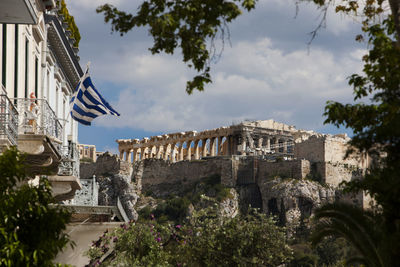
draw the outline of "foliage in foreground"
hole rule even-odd
[[[273,220],[255,212],[249,215],[220,219],[211,208],[195,212],[189,221],[184,225],[159,224],[155,219],[143,222],[132,222],[123,225],[114,231],[103,235],[98,241],[94,242],[88,252],[92,265],[109,266],[277,266],[288,262],[291,257],[291,251],[285,242],[285,236],[284,229],[277,226]]]
[[[363,26],[362,30],[371,48],[363,58],[364,64],[363,75],[354,74],[349,78],[349,83],[353,88],[355,104],[345,104],[334,102],[328,102],[325,110],[326,122],[352,129],[354,136],[350,143],[354,149],[347,152],[351,153],[355,150],[372,156],[375,161],[363,179],[353,181],[346,183],[345,190],[349,192],[358,192],[363,191],[369,193],[376,200],[377,210],[372,214],[347,204],[328,205],[315,212],[318,223],[313,235],[313,239],[315,243],[323,236],[332,235],[345,237],[359,252],[352,260],[371,266],[397,266],[400,253],[400,110],[400,45],[399,8],[393,15],[384,13],[383,1],[370,1],[364,10]],[[355,8],[339,10],[347,13],[358,12]],[[400,0],[393,0],[389,3],[400,5]],[[363,40],[364,36],[360,35],[356,39]]]
[[[390,258],[390,240],[379,222],[381,218],[372,212],[368,211],[364,211],[358,207],[342,203],[335,203],[325,205],[316,211],[315,219],[319,220],[312,236],[313,243],[319,243],[325,236],[329,235],[344,236],[354,247],[357,252],[347,258],[347,263],[361,263],[367,266],[394,266],[397,261],[395,258]]]
[[[24,164],[24,156],[14,148],[4,152],[0,157],[0,266],[53,266],[52,261],[60,250],[67,244],[68,240],[67,235],[63,231],[70,217],[68,212],[58,207],[49,205],[53,200],[49,183],[46,179],[42,178],[37,186],[32,186],[27,183],[28,179]]]
[[[293,258],[287,266],[288,267],[312,267],[316,266],[327,267],[345,267],[346,260],[354,251],[350,246],[343,238],[328,237],[321,240],[321,241],[317,246],[313,248],[310,242],[298,240],[294,240],[295,244],[291,244],[291,248],[293,249]]]

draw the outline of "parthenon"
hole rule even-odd
[[[245,121],[241,123],[227,127],[220,127],[215,129],[198,132],[194,131],[179,132],[150,137],[141,139],[120,139],[116,140],[119,146],[120,158],[127,161],[132,162],[150,158],[162,159],[174,162],[185,160],[197,160],[204,157],[213,156],[248,155],[266,155],[271,154],[289,157],[293,155],[293,132],[297,131],[294,127],[271,120],[265,120],[263,121]]]

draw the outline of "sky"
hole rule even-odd
[[[362,70],[361,59],[365,52],[365,47],[354,41],[356,34],[360,33],[360,24],[352,19],[335,14],[333,10],[328,11],[326,27],[321,30],[309,46],[310,32],[319,25],[320,11],[312,4],[301,4],[296,12],[295,0],[259,0],[254,11],[245,12],[229,25],[230,42],[226,43],[220,59],[211,66],[213,83],[206,86],[203,92],[194,91],[193,95],[188,95],[185,90],[186,81],[196,74],[184,64],[179,50],[173,55],[160,54],[152,55],[148,49],[153,44],[146,28],[134,29],[122,37],[117,33],[111,33],[111,26],[104,23],[103,15],[95,12],[96,7],[107,2],[134,14],[141,1],[127,0],[66,0],[67,6],[79,29],[82,37],[79,47],[80,64],[84,70],[87,62],[91,62],[90,73],[95,86],[121,116],[103,116],[95,119],[91,126],[79,126],[79,143],[96,145],[98,151],[118,152],[116,139],[142,138],[167,133],[193,130],[200,131],[238,123],[244,120],[263,120],[272,119],[303,129],[334,134],[344,132],[351,134],[347,129],[337,129],[331,125],[324,125],[324,106],[328,100],[349,103],[353,101],[352,89],[347,83],[347,77]]]

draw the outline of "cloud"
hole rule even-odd
[[[138,55],[134,52],[125,54],[124,59],[114,64],[110,62],[107,73],[102,73],[103,78],[115,82],[121,82],[128,85],[121,92],[117,102],[112,104],[123,114],[119,119],[108,117],[99,120],[97,124],[106,127],[127,127],[149,131],[159,131],[202,130],[229,124],[233,121],[240,121],[244,119],[273,119],[306,128],[313,128],[322,126],[322,116],[324,103],[328,100],[351,101],[351,89],[346,83],[346,77],[361,68],[360,58],[362,51],[356,50],[346,58],[338,58],[331,52],[315,48],[309,55],[304,49],[287,53],[276,47],[271,39],[265,38],[253,42],[243,41],[238,43],[224,53],[223,57],[215,67],[213,74],[213,84],[207,87],[205,92],[197,92],[189,96],[184,92],[185,82],[190,76],[183,64],[177,58],[166,56]]]
[[[207,85],[204,92],[195,92],[189,96],[185,92],[186,81],[195,75],[183,64],[179,50],[172,56],[162,54],[154,56],[146,49],[152,46],[152,39],[148,36],[146,28],[135,29],[123,37],[116,34],[110,34],[110,25],[104,23],[102,14],[95,14],[95,8],[105,2],[110,2],[127,11],[134,12],[141,1],[119,0],[74,1],[68,0],[67,4],[81,31],[80,55],[82,66],[88,61],[92,61],[91,74],[96,85],[116,109],[121,113],[121,117],[105,116],[95,119],[94,124],[105,131],[97,133],[107,139],[111,128],[134,138],[136,132],[168,132],[190,130],[203,130],[239,122],[245,119],[273,119],[307,129],[321,129],[323,120],[322,115],[326,100],[348,102],[352,100],[352,89],[347,85],[346,77],[361,70],[361,57],[365,51],[355,46],[354,39],[355,33],[359,31],[359,26],[347,18],[343,18],[333,13],[328,14],[327,28],[321,30],[308,51],[309,32],[315,28],[318,22],[318,12],[315,5],[301,5],[299,14],[295,19],[296,9],[294,0],[279,0],[259,1],[255,10],[246,12],[230,25],[232,47],[227,45],[218,63],[212,65],[213,84]],[[109,142],[120,137],[114,135]]]

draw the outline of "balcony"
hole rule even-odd
[[[33,174],[56,174],[58,171],[58,166],[61,160],[62,136],[62,125],[58,120],[55,113],[51,108],[46,100],[42,99],[35,99],[20,98],[12,100],[16,106],[18,113],[18,149],[23,152],[27,153],[27,161]]]
[[[57,201],[61,201],[68,200],[74,198],[76,190],[80,190],[82,187],[79,177],[79,153],[75,143],[71,143],[67,146],[63,146],[61,152],[61,158],[60,163],[58,167],[58,171],[57,175],[49,176],[48,179],[52,185],[53,195]]]
[[[40,1],[30,0],[2,0],[0,3],[0,23],[21,24],[37,24],[39,19],[38,17],[40,12],[44,10],[50,10],[55,8],[56,4],[54,0],[44,0]]]
[[[17,139],[18,113],[16,109],[8,97],[3,85],[0,90],[0,149],[6,148],[10,146],[17,146]]]
[[[79,152],[76,146],[76,144],[72,143],[68,146],[63,146],[62,149],[62,158],[59,167],[58,175],[71,176],[79,177],[79,167],[80,161],[79,156]]]

